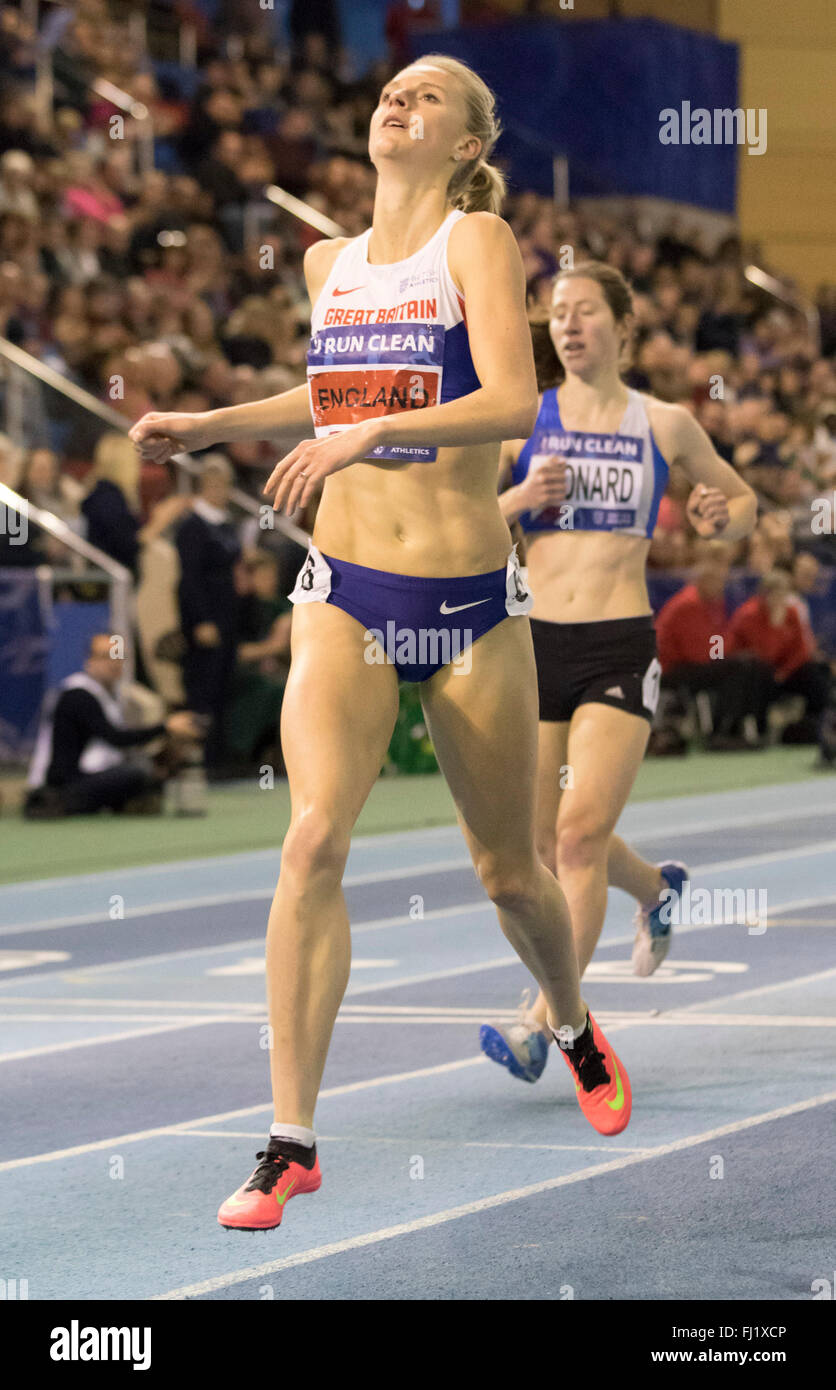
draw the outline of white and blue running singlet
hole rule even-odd
[[[526,442],[511,472],[514,486],[522,482],[537,456],[553,455],[566,459],[567,496],[562,503],[521,514],[519,520],[524,532],[560,530],[611,531],[650,538],[655,528],[660,501],[667,483],[668,466],[653,437],[645,403],[640,393],[629,388],[629,402],[617,432],[599,433],[566,429],[561,421],[556,388],[544,392],[533,433]]]
[[[447,244],[452,227],[465,213],[454,209],[425,246],[407,259],[387,265],[370,265],[366,257],[371,228],[349,242],[338,254],[312,312],[310,345],[307,355],[307,375],[316,437],[322,437],[372,418],[443,404],[481,388],[469,349],[464,300],[454,284],[447,263]],[[436,446],[393,445],[376,448],[369,457],[425,462],[437,458]]]

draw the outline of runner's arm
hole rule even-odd
[[[739,476],[734,469],[717,454],[707,433],[688,411],[680,406],[655,402],[653,409],[652,424],[669,462],[678,464],[694,487],[704,489],[707,496],[718,492],[725,499],[728,520],[713,532],[717,539],[731,541],[740,539],[752,533],[757,519],[757,501],[755,493]],[[689,521],[695,522],[691,512],[694,495],[692,491],[688,509]]]
[[[511,484],[512,469],[525,442],[523,439],[503,441],[500,451],[498,484],[500,509],[504,518],[510,525],[517,520],[527,508],[527,503],[521,495],[521,486]]]

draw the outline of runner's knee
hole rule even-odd
[[[522,860],[498,853],[483,852],[476,861],[476,871],[487,894],[498,908],[511,912],[523,912],[533,909],[540,900],[540,875],[537,864],[530,860]]]
[[[610,826],[601,822],[600,818],[591,812],[581,813],[568,817],[564,823],[558,826],[556,847],[558,871],[589,867],[606,861],[611,830]]]
[[[336,825],[333,818],[323,811],[312,810],[304,813],[293,820],[284,840],[281,863],[282,872],[304,881],[314,878],[334,880],[337,884],[341,883],[350,844],[350,833]]]

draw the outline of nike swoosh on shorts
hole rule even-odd
[[[490,597],[485,599],[479,600],[456,606],[450,607],[445,600],[440,607],[439,611],[443,614],[448,615],[490,601]]]

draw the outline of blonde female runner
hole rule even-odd
[[[318,1189],[321,1179],[312,1124],[334,1022],[350,975],[350,930],[341,884],[353,825],[381,769],[398,708],[398,676],[419,682],[427,723],[481,882],[497,909],[502,930],[539,983],[586,1118],[602,1133],[618,1133],[628,1122],[631,1101],[627,1074],[582,1002],[570,923],[562,891],[536,852],[534,826],[537,744],[537,688],[528,612],[531,603],[498,502],[496,482],[500,439],[525,434],[535,422],[537,393],[520,255],[508,225],[495,215],[503,190],[501,175],[486,162],[498,134],[492,93],[472,70],[445,55],[431,55],[406,68],[385,86],[371,121],[369,151],[378,174],[372,228],[357,238],[318,242],[305,255],[305,273],[313,309],[307,385],[264,401],[191,416],[150,414],[131,431],[144,457],[159,459],[221,441],[263,438],[295,428],[316,433],[280,461],[265,488],[276,510],[291,512],[324,483],[311,549],[293,591],[292,664],[282,710],[282,742],[293,806],[266,937],[274,1122],[255,1171],[220,1208],[218,1221],[229,1228],[262,1229],[279,1225],[287,1198]]]
[[[633,971],[647,977],[664,959],[670,946],[670,909],[688,874],[676,860],[654,866],[644,861],[613,833],[642,761],[658,699],[660,671],[645,578],[645,562],[670,464],[679,464],[693,485],[686,510],[697,534],[733,540],[750,533],[756,520],[756,495],[715,452],[709,438],[687,409],[626,388],[619,367],[630,331],[632,306],[630,289],[618,270],[594,260],[559,273],[554,283],[548,335],[565,376],[559,388],[543,391],[533,435],[503,444],[500,463],[501,510],[508,522],[519,521],[526,535],[528,569],[535,598],[532,621],[540,701],[537,837],[541,858],[558,876],[568,901],[581,976],[592,957],[604,923],[608,883],[638,899]],[[548,1056],[547,1004],[541,992],[530,1014],[525,999],[516,1023],[482,1025],[482,1049],[519,1079],[534,1082],[541,1075]]]

